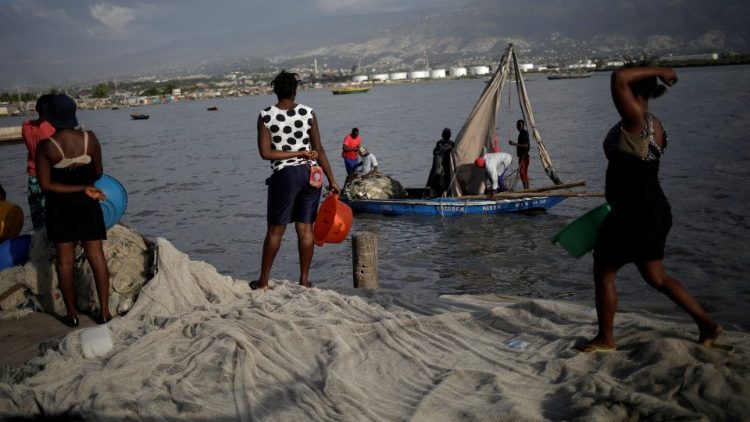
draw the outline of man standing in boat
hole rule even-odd
[[[359,164],[358,153],[361,143],[361,139],[359,135],[359,131],[356,127],[351,129],[351,133],[346,136],[343,142],[342,157],[343,157],[347,174],[347,181],[356,175],[356,169]]]
[[[441,139],[437,142],[433,151],[433,160],[431,169],[428,178],[427,186],[429,187],[429,197],[441,197],[448,189],[450,185],[450,154],[456,144],[451,139],[451,130],[448,128],[444,128],[441,135]]]
[[[530,152],[530,141],[528,132],[525,128],[525,120],[517,120],[517,128],[519,132],[517,142],[509,140],[510,145],[517,147],[517,155],[519,163],[519,176],[523,184],[524,189],[529,189],[530,187],[528,173],[528,169],[530,161],[529,150]]]

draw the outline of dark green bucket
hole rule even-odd
[[[553,243],[558,242],[567,252],[576,257],[580,257],[593,250],[600,227],[611,208],[608,203],[604,203],[580,216],[560,231],[552,240]]]

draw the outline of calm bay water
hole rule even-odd
[[[194,259],[209,261],[222,273],[249,280],[257,276],[265,227],[266,192],[264,182],[272,170],[257,153],[255,122],[260,109],[275,102],[275,97],[260,96],[149,106],[136,109],[81,111],[78,120],[96,132],[103,145],[105,172],[119,179],[129,191],[129,206],[123,221],[148,237],[165,237]],[[750,255],[750,151],[745,144],[750,128],[748,117],[750,65],[729,67],[678,69],[679,83],[666,96],[652,103],[652,111],[664,121],[671,140],[661,170],[662,185],[673,207],[674,227],[668,239],[666,269],[684,282],[720,321],[730,328],[750,329],[746,308],[750,298],[748,267]],[[354,230],[370,230],[379,233],[380,286],[412,294],[497,294],[568,300],[594,305],[590,255],[574,260],[549,239],[575,217],[604,201],[600,198],[570,198],[546,213],[531,215],[472,216],[456,218],[356,216]],[[484,80],[463,80],[375,87],[366,95],[332,96],[330,90],[300,91],[298,101],[316,109],[326,150],[340,185],[345,177],[340,151],[342,138],[354,126],[359,127],[365,144],[377,157],[382,171],[412,188],[425,186],[432,149],[443,127],[450,127],[455,135],[484,87]],[[557,172],[565,182],[585,180],[589,191],[603,191],[606,162],[600,145],[605,133],[618,118],[609,95],[609,75],[601,73],[588,79],[551,81],[533,74],[527,85],[537,122]],[[311,277],[318,286],[335,289],[351,285],[351,246],[349,242],[316,248]],[[622,270],[618,284],[621,304],[655,312],[680,314],[670,302],[645,284],[631,265]],[[0,144],[0,180],[12,201],[22,206],[27,215],[24,144]],[[297,280],[296,235],[290,225],[271,277]],[[506,142],[517,135],[512,122],[521,116],[514,93],[509,109],[506,91],[497,131],[505,151],[513,152]],[[550,185],[538,160],[531,160],[531,186]],[[128,114],[135,111],[152,115],[149,120],[131,121]],[[0,127],[20,124],[21,118],[0,119]],[[218,112],[205,111],[209,105],[218,105]],[[28,216],[25,229],[32,230]]]

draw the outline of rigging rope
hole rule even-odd
[[[539,148],[539,156],[542,162],[545,171],[548,176],[552,180],[554,184],[562,184],[562,182],[552,167],[551,159],[542,141],[539,132],[536,127],[535,121],[530,102],[522,79],[517,76],[517,88],[519,95],[519,101],[522,101],[522,111],[528,117],[523,120],[528,122],[530,128],[533,136],[536,141]],[[514,53],[512,56],[514,68],[516,71],[519,69],[516,57]]]

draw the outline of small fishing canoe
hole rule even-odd
[[[341,89],[337,89],[332,91],[333,95],[342,95],[353,94],[362,93],[366,93],[371,89],[368,87],[346,87]]]

